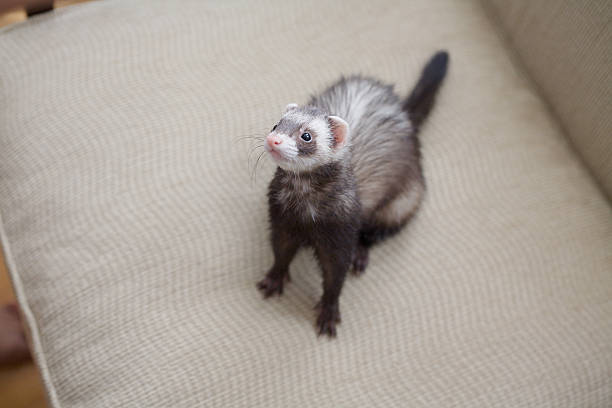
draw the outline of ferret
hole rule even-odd
[[[265,140],[264,148],[278,167],[268,189],[269,216],[274,264],[257,286],[265,298],[282,293],[285,281],[289,280],[289,265],[299,248],[312,246],[323,273],[323,294],[317,305],[319,312],[316,324],[319,335],[336,336],[336,324],[340,322],[339,296],[347,273],[351,268],[355,274],[363,274],[368,263],[368,253],[371,246],[400,231],[417,211],[426,189],[422,168],[418,131],[432,108],[435,96],[446,74],[449,56],[447,52],[441,51],[435,54],[426,65],[416,85],[407,98],[401,100],[392,87],[370,77],[359,76],[343,77],[320,94],[313,96],[306,105],[288,104],[279,122],[273,126]]]

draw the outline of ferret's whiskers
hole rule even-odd
[[[265,153],[265,150],[259,155],[254,167],[254,181],[256,184],[256,176],[258,164],[261,158]]]
[[[264,141],[266,135],[259,133],[252,133],[250,134],[244,134],[239,136],[235,138],[236,141],[251,140]]]
[[[252,160],[254,156],[253,157],[253,153],[256,153],[260,148],[263,149],[263,145],[258,145],[251,147],[250,151],[247,157],[247,167],[249,168],[249,172],[252,168],[254,171],[254,167],[252,166],[253,162]],[[253,174],[251,174],[251,181],[253,177]],[[261,152],[263,153],[266,151],[264,150]]]
[[[265,146],[262,144],[260,145],[256,145],[252,146],[248,155],[248,161],[250,161],[251,156],[253,152],[260,148],[262,148]]]
[[[251,140],[262,141],[266,138],[263,136],[242,136],[235,139],[236,141]]]

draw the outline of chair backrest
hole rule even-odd
[[[612,1],[608,0],[482,0],[498,20],[531,76],[563,125],[568,136],[607,194],[612,200]]]

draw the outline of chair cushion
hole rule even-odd
[[[3,226],[2,241],[16,292],[30,329],[35,354],[53,407],[337,406],[491,406],[606,406],[612,398],[612,210],[505,49],[478,1],[384,1],[375,3],[274,1],[149,2],[100,1],[60,10],[0,31],[0,205]],[[373,249],[367,274],[347,281],[341,299],[343,318],[336,340],[315,337],[313,307],[321,293],[321,277],[311,252],[303,250],[291,266],[292,280],[281,299],[262,300],[254,285],[272,263],[267,226],[266,187],[274,169],[268,157],[261,157],[256,175],[248,135],[265,135],[289,102],[302,102],[343,74],[365,73],[396,84],[399,93],[408,93],[429,55],[442,47],[451,53],[450,71],[433,113],[421,134],[428,191],[422,209],[407,230]]]
[[[516,50],[528,71],[560,120],[568,136],[608,195],[612,200],[612,2],[607,0],[574,1],[570,0],[542,0],[538,1],[520,0],[509,1],[501,0],[485,0],[486,4],[492,8],[512,45]]]

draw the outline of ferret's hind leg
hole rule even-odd
[[[398,194],[394,199],[381,207],[376,209],[370,217],[364,223],[360,232],[359,241],[360,247],[364,247],[367,249],[373,245],[399,232],[408,222],[416,212],[422,200],[425,191],[423,183],[414,183]]]
[[[369,246],[364,245],[360,243],[356,249],[355,254],[353,258],[352,269],[352,273],[357,276],[358,276],[364,273],[369,261]]]

